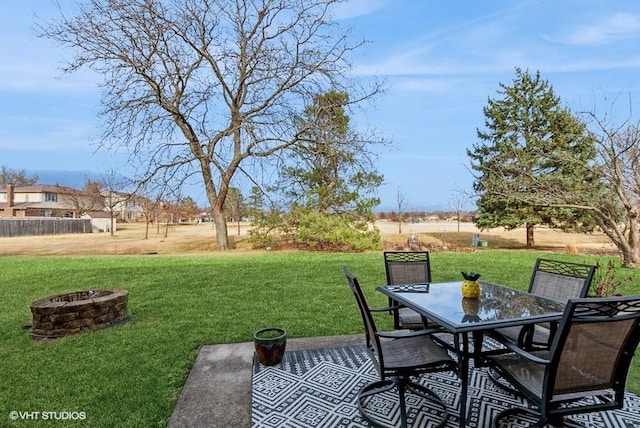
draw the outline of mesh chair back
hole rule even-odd
[[[392,285],[402,284],[421,283],[431,282],[431,273],[429,256],[429,252],[384,252],[384,257],[387,280],[387,284]]]
[[[613,390],[621,407],[627,375],[634,352],[640,340],[640,296],[633,297],[573,299],[568,302],[563,319],[551,347],[551,363],[545,387],[547,399],[555,402],[567,399],[574,400],[581,395],[592,396],[598,390]]]
[[[537,259],[530,283],[529,292],[536,295],[553,299],[562,302],[566,302],[572,298],[579,298],[586,297],[595,271],[595,265],[580,264],[555,260],[541,259]]]
[[[370,310],[357,279],[346,267],[343,270],[348,281],[349,286],[354,296],[362,318],[365,330],[366,342],[367,349],[371,356],[375,366],[379,373],[382,374],[381,367],[384,367],[383,357],[381,351],[381,345],[378,336],[376,335],[377,329]]]

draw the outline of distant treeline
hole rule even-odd
[[[412,211],[402,212],[402,222],[418,222],[459,220],[463,222],[472,222],[474,212],[468,211],[462,211],[458,213],[451,211],[434,211],[430,212]],[[394,211],[385,211],[376,213],[377,219],[382,220],[399,221],[399,213]]]

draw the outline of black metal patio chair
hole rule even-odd
[[[528,293],[549,298],[565,303],[572,298],[582,298],[587,296],[595,272],[596,266],[563,261],[539,258],[536,261],[531,278]],[[542,323],[520,327],[513,327],[496,329],[490,333],[493,338],[502,343],[506,342],[517,343],[519,347],[527,349],[542,348],[548,347],[557,324]]]
[[[431,268],[430,264],[429,253],[425,251],[408,252],[406,251],[388,251],[384,253],[384,258],[386,277],[388,285],[427,283],[431,282]],[[422,329],[428,326],[427,321],[420,314],[406,307],[401,307],[392,311],[395,329],[406,329],[417,330]],[[389,306],[394,307],[399,306],[397,302],[389,298]]]
[[[394,332],[384,333],[377,330],[372,314],[357,279],[348,269],[343,269],[359,309],[364,325],[367,351],[380,377],[380,381],[374,382],[363,387],[358,396],[358,406],[363,417],[370,425],[379,427],[384,426],[384,418],[388,418],[390,411],[387,406],[377,406],[375,400],[388,391],[397,391],[401,427],[407,427],[409,422],[406,406],[406,393],[412,393],[437,406],[442,416],[436,426],[441,427],[445,425],[448,418],[447,406],[436,393],[412,379],[426,373],[457,370],[457,362],[450,357],[446,350],[434,342],[430,336],[439,329],[405,332]],[[374,405],[371,410],[366,407],[373,399]],[[376,311],[386,311],[390,308],[381,308]]]
[[[528,352],[511,343],[506,345],[511,353],[486,357],[486,364],[511,383],[528,401],[529,408],[510,408],[498,414],[494,420],[494,426],[499,428],[501,422],[521,412],[533,414],[540,418],[535,426],[545,426],[549,423],[555,426],[562,424],[571,426],[575,423],[567,417],[581,413],[598,412],[623,408],[625,385],[632,358],[640,340],[640,296],[625,297],[572,299],[568,301],[563,317],[549,349]]]

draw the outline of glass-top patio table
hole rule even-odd
[[[482,347],[485,332],[496,328],[520,326],[544,322],[560,321],[564,310],[564,303],[484,281],[479,281],[482,290],[478,299],[467,299],[462,297],[461,290],[462,281],[421,284],[389,285],[378,287],[378,290],[398,302],[412,309],[430,321],[439,325],[446,331],[453,334],[453,343],[452,348],[459,358],[461,388],[460,413],[460,425],[466,426],[466,407],[469,373],[469,360],[472,356],[477,366],[481,365],[483,352]],[[473,350],[470,352],[469,335],[473,341]]]

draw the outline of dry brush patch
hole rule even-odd
[[[210,253],[216,250],[215,230],[209,222],[195,225],[178,225],[170,227],[167,231],[166,238],[164,228],[150,227],[149,238],[145,240],[145,224],[118,224],[118,229],[114,237],[106,233],[102,233],[0,238],[0,255],[110,255]],[[409,238],[414,237],[422,247],[434,251],[470,251],[473,235],[478,234],[481,239],[488,242],[488,248],[519,249],[526,249],[524,228],[511,231],[499,229],[479,231],[471,223],[461,223],[459,232],[457,222],[441,222],[410,224],[402,224],[402,233],[398,233],[398,223],[381,221],[376,224],[381,232],[384,250],[406,249]],[[589,254],[615,254],[615,249],[603,234],[575,234],[539,227],[535,231],[536,245],[535,250]],[[237,225],[229,225],[229,236],[234,242],[235,251],[251,251],[251,246],[245,241],[250,224],[242,224],[238,236]]]
[[[607,237],[601,233],[584,234],[568,233],[545,227],[536,227],[535,232],[535,239],[536,245],[532,248],[526,248],[526,240],[525,229],[521,228],[509,231],[500,228],[483,231],[478,230],[472,223],[462,223],[458,226],[457,222],[443,222],[404,224],[402,228],[403,233],[398,233],[398,223],[386,222],[377,222],[383,237],[383,245],[386,250],[403,249],[411,248],[408,244],[410,238],[417,240],[419,247],[433,251],[468,251],[472,249],[473,236],[477,234],[480,240],[487,241],[487,248],[519,250],[529,250],[559,252],[574,254],[615,254],[616,250]]]

